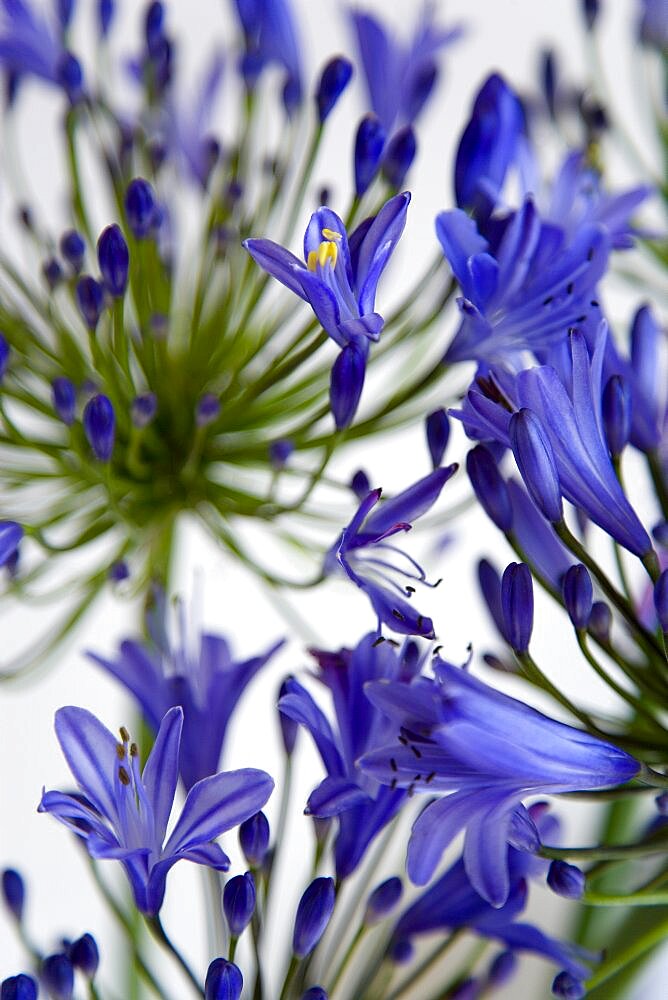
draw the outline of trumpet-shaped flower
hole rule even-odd
[[[184,715],[180,760],[180,772],[186,788],[217,771],[228,724],[239,700],[250,681],[284,643],[281,639],[262,654],[245,660],[234,660],[227,640],[219,635],[204,633],[199,638],[199,649],[192,653],[186,641],[186,629],[182,622],[180,644],[170,644],[163,630],[154,630],[155,645],[135,640],[122,641],[116,658],[110,659],[91,652],[90,658],[114,676],[134,695],[151,727],[157,731],[164,714],[174,705],[181,705]]]
[[[394,726],[367,698],[364,687],[367,682],[380,679],[409,680],[416,672],[420,662],[414,642],[399,653],[388,643],[377,644],[377,636],[370,634],[363,638],[354,650],[343,649],[336,653],[312,651],[319,664],[319,678],[330,691],[337,724],[333,727],[307,690],[293,678],[287,679],[278,706],[280,712],[306,728],[311,733],[328,775],[309,796],[306,813],[319,818],[338,817],[339,824],[334,849],[337,877],[344,878],[356,869],[373,839],[395,815],[407,795],[403,790],[391,790],[366,776],[357,765],[357,760],[363,753],[382,745],[393,735]]]
[[[190,789],[180,816],[169,837],[165,839],[177,784],[183,713],[180,707],[171,708],[163,718],[153,747],[141,773],[136,746],[122,728],[120,742],[87,710],[70,706],[56,712],[56,733],[64,755],[79,786],[80,793],[44,792],[38,809],[50,813],[84,840],[92,858],[121,860],[128,876],[137,908],[148,916],[157,914],[163,902],[168,871],[181,858],[224,871],[229,868],[229,860],[214,838],[250,817],[265,804],[273,788],[273,780],[264,771],[245,769],[217,774],[200,781]]]
[[[289,251],[269,239],[249,239],[242,244],[262,268],[311,305],[322,327],[342,350],[332,371],[331,392],[332,408],[338,427],[346,427],[353,418],[362,390],[370,341],[379,339],[385,320],[374,310],[378,282],[404,229],[410,194],[405,192],[388,200],[374,219],[364,221],[348,238],[343,221],[329,208],[321,207],[312,216],[304,236],[304,263]]]
[[[410,530],[413,521],[428,511],[437,499],[444,485],[456,470],[457,464],[436,470],[373,511],[380,500],[381,489],[372,490],[361,502],[356,513],[325,558],[325,573],[329,574],[340,566],[350,580],[366,593],[378,618],[380,631],[383,623],[392,630],[401,634],[434,638],[433,620],[418,612],[410,600],[415,589],[411,583],[398,583],[396,578],[428,585],[424,571],[409,555],[387,541],[396,534]]]
[[[469,674],[437,658],[434,664],[436,680],[421,677],[410,684],[389,681],[371,682],[366,689],[372,704],[393,719],[401,734],[399,742],[364,755],[359,762],[363,770],[381,782],[415,791],[450,793],[428,805],[416,820],[408,846],[407,871],[414,883],[427,884],[446,847],[465,828],[464,866],[475,891],[495,907],[501,907],[508,898],[511,886],[508,863],[508,845],[533,852],[540,844],[539,832],[521,800],[530,795],[561,793],[616,785],[628,781],[638,772],[639,764],[625,752],[584,732],[555,721],[515,699],[497,691]]]

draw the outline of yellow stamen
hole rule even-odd
[[[333,230],[326,228],[322,229],[322,235],[325,240],[339,242],[342,238],[341,234]]]
[[[335,242],[327,240],[322,242],[317,249],[309,252],[307,260],[307,267],[310,272],[316,272],[318,265],[323,268],[329,261],[333,267],[337,266],[336,265],[338,254],[338,249]]]

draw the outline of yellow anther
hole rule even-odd
[[[317,267],[318,254],[315,250],[311,250],[308,255],[307,262],[307,267],[309,271],[314,272],[316,271]]]
[[[322,231],[322,235],[325,240],[331,241],[340,242],[342,238],[341,234],[325,227]]]
[[[307,266],[309,271],[315,272],[318,265],[323,268],[329,261],[334,268],[337,262],[338,250],[336,243],[331,241],[323,241],[319,246],[317,251],[313,250],[309,252],[307,260]]]

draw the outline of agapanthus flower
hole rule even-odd
[[[25,76],[32,76],[62,88],[73,103],[79,100],[83,92],[83,78],[79,61],[64,47],[61,32],[41,14],[34,11],[26,0],[3,0],[0,9],[0,64],[13,80],[9,93],[15,94],[18,81]]]
[[[384,324],[383,317],[375,311],[375,297],[379,279],[404,229],[410,194],[406,192],[389,199],[373,219],[364,221],[348,238],[343,221],[331,208],[321,207],[312,215],[304,237],[304,263],[285,248],[268,239],[248,239],[243,245],[262,268],[311,305],[324,330],[342,350],[333,368],[330,389],[332,409],[338,427],[346,427],[353,418],[362,390],[370,341],[377,341]]]
[[[552,938],[533,925],[515,920],[528,904],[528,878],[544,877],[550,863],[509,846],[507,852],[509,879],[509,890],[505,902],[499,907],[494,907],[474,890],[468,877],[464,859],[460,858],[404,911],[395,925],[389,950],[393,951],[397,945],[416,936],[433,931],[452,931],[465,929],[482,937],[502,942],[511,952],[524,951],[545,957],[581,981],[589,976],[589,970],[585,962],[596,958],[593,954],[571,944]],[[552,838],[558,823],[554,817],[545,811],[545,803],[538,803],[527,811],[542,837]]]
[[[153,642],[129,639],[121,643],[116,657],[109,658],[90,652],[91,659],[117,678],[136,698],[149,724],[156,732],[164,715],[171,706],[181,705],[184,716],[180,758],[180,773],[187,789],[217,771],[229,722],[245,689],[255,675],[282,646],[283,640],[274,643],[262,654],[243,660],[234,659],[229,644],[223,636],[210,633],[200,633],[197,645],[189,643],[184,613],[180,611],[179,642],[171,643],[162,624],[152,629]]]
[[[345,878],[356,869],[373,839],[394,816],[406,797],[405,790],[389,790],[364,774],[355,763],[362,754],[384,744],[394,733],[394,726],[367,698],[364,687],[368,681],[384,679],[409,681],[419,667],[419,658],[414,642],[400,652],[388,643],[377,644],[377,635],[369,634],[360,641],[354,650],[343,649],[335,653],[313,650],[319,669],[318,676],[332,695],[336,726],[332,726],[309,692],[292,677],[286,681],[278,705],[279,711],[310,731],[328,775],[309,796],[306,812],[318,818],[338,818],[338,829],[334,845],[336,871],[338,878]]]
[[[433,21],[434,7],[425,4],[410,41],[405,42],[394,36],[377,17],[366,11],[352,10],[350,16],[360,55],[371,108],[380,121],[388,138],[400,126],[413,124],[423,109],[434,89],[439,73],[437,58],[441,50],[459,39],[463,29],[458,26],[448,30],[437,27]]]
[[[519,701],[493,689],[467,672],[436,657],[434,663],[435,679],[421,677],[409,684],[387,681],[369,683],[366,690],[371,702],[393,719],[401,736],[400,741],[362,756],[361,768],[381,782],[413,791],[450,793],[428,805],[416,820],[408,846],[407,872],[416,884],[426,884],[432,876],[446,846],[465,828],[464,866],[475,891],[496,908],[505,904],[511,887],[507,845],[534,852],[541,842],[537,828],[521,801],[528,796],[550,794],[612,786],[626,782],[636,774],[640,766],[632,757],[610,744],[550,718]]]
[[[510,426],[513,414],[521,409],[529,412],[552,454],[562,496],[583,510],[589,517],[622,545],[641,558],[651,550],[651,541],[626,496],[615,473],[604,432],[601,409],[603,363],[606,350],[607,327],[601,323],[591,357],[583,334],[575,329],[570,335],[566,370],[562,374],[549,364],[533,367],[514,375],[500,368],[494,368],[474,382],[460,411],[451,413],[461,419],[469,436],[510,446]]]
[[[382,504],[374,511],[381,498],[381,489],[372,490],[361,502],[355,514],[325,558],[324,571],[328,575],[340,567],[352,582],[366,593],[378,618],[379,632],[383,624],[401,634],[434,638],[433,621],[419,613],[410,599],[415,589],[411,583],[417,582],[428,585],[424,570],[407,553],[387,541],[395,534],[410,530],[414,521],[428,511],[438,498],[444,485],[457,469],[457,464],[436,470],[396,496]]]
[[[204,779],[191,787],[180,815],[168,839],[164,840],[177,786],[183,713],[180,707],[171,708],[164,717],[145,765],[141,773],[137,749],[123,728],[120,742],[87,710],[70,706],[56,712],[56,733],[64,755],[80,789],[79,793],[44,792],[38,810],[51,813],[83,840],[93,859],[120,859],[128,876],[137,908],[146,915],[158,914],[163,901],[168,871],[181,858],[224,871],[231,863],[214,838],[247,819],[264,806],[273,788],[273,780],[264,771],[245,769],[217,774]]]
[[[462,316],[460,325],[445,355],[445,361],[449,363],[466,360],[512,363],[526,350],[537,350],[564,339],[569,328],[585,322],[590,315],[598,317],[598,306],[592,299],[595,287],[607,267],[609,237],[601,226],[583,225],[569,244],[557,228],[543,223],[532,200],[528,197],[520,210],[507,221],[497,242],[492,244],[479,232],[473,219],[459,209],[440,213],[436,221],[437,236],[462,291],[458,304]]]
[[[251,87],[267,65],[276,64],[286,70],[283,90],[283,102],[289,115],[301,102],[303,89],[300,44],[297,30],[289,0],[233,0],[244,33],[246,49],[241,66],[242,74]]]

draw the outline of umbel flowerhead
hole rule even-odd
[[[162,906],[169,869],[181,858],[225,872],[231,863],[214,839],[226,830],[235,827],[262,808],[273,790],[273,780],[263,771],[247,769],[218,774],[201,780],[190,789],[179,817],[169,837],[165,839],[176,790],[183,715],[181,707],[171,708],[163,719],[144,768],[140,771],[137,747],[122,728],[120,742],[91,713],[82,708],[66,707],[56,712],[56,732],[61,748],[79,787],[80,793],[44,792],[38,810],[51,813],[83,840],[92,858],[121,860],[128,877],[136,906],[143,914],[156,915]]]

